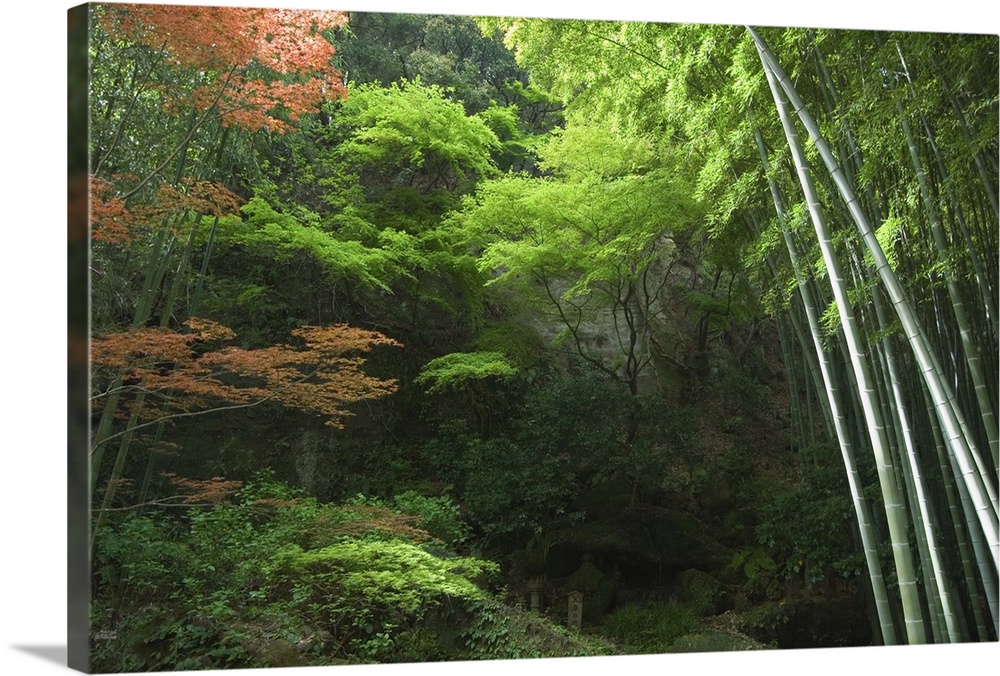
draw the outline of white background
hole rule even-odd
[[[0,451],[1,455],[0,608],[3,632],[0,642],[0,673],[16,675],[64,673],[66,637],[66,385],[65,166],[66,11],[72,4],[38,0],[7,3],[0,42],[3,80],[0,90],[0,171],[3,175],[0,214],[1,289],[0,330],[4,340],[0,357]],[[668,1],[626,0],[600,4],[589,0],[517,0],[480,2],[448,0],[353,0],[349,6],[334,5],[328,0],[234,2],[223,0],[210,4],[332,8],[337,9],[648,20],[686,22],[999,33],[996,0],[948,0],[938,3],[856,0],[754,3],[731,0]],[[884,673],[937,674],[997,667],[1000,643],[986,645],[793,651],[758,653],[545,660],[539,661],[271,670],[273,674],[501,674],[513,669],[526,674],[622,672],[687,674],[704,672],[844,674]],[[200,672],[209,674],[260,675],[258,670]],[[199,4],[188,0],[174,0],[174,4]]]

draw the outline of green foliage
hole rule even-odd
[[[340,241],[309,222],[291,214],[279,212],[261,198],[253,198],[242,208],[247,220],[221,219],[217,235],[220,241],[253,248],[277,263],[284,263],[293,260],[296,254],[303,253],[311,256],[330,279],[349,279],[380,288],[386,288],[386,252],[366,246],[356,241]]]
[[[492,32],[481,33],[471,17],[452,15],[437,15],[352,12],[350,27],[344,30],[344,39],[339,42],[338,57],[348,64],[350,80],[359,83],[377,82],[384,85],[407,78],[419,77],[424,83],[440,86],[454,92],[454,98],[461,102],[471,114],[488,107],[491,100],[500,100],[507,82],[527,78],[514,61],[513,56]]]
[[[879,244],[890,266],[894,271],[898,269],[899,261],[899,248],[905,227],[905,222],[900,218],[886,218],[880,226],[876,229],[875,234]],[[866,253],[866,261],[869,265],[873,264],[872,254]]]
[[[471,517],[487,535],[533,534],[541,531],[548,525],[562,517],[569,511],[573,475],[568,466],[567,459],[546,453],[540,446],[521,445],[514,440],[502,437],[488,440],[472,439],[467,447],[463,465],[466,473],[463,502]]]
[[[440,558],[409,542],[390,540],[349,539],[336,542],[323,548],[304,551],[296,545],[276,552],[272,560],[274,580],[279,587],[286,584],[294,588],[296,597],[310,598],[308,607],[313,608],[313,602],[329,597],[330,591],[336,589],[341,604],[351,608],[354,604],[369,605],[389,613],[403,615],[420,612],[451,599],[486,599],[486,593],[473,580],[498,572],[498,566],[492,562],[466,557]]]
[[[835,463],[815,465],[805,472],[800,483],[778,490],[771,490],[760,511],[760,520],[756,530],[758,543],[772,552],[777,563],[775,573],[785,579],[799,574],[812,583],[820,582],[830,574],[840,577],[853,577],[863,570],[863,562],[854,547],[851,535],[852,523],[855,517],[842,467]],[[824,450],[816,448],[811,452],[820,453]]]
[[[731,567],[742,574],[743,587],[752,598],[767,598],[779,588],[777,571],[778,565],[765,548],[759,545],[742,548],[735,552],[730,563]]]
[[[511,608],[492,601],[474,603],[470,605],[473,620],[460,634],[471,659],[524,659],[544,657],[567,657],[612,654],[616,651],[611,644],[595,636],[587,636],[550,622],[543,617],[519,608]]]
[[[486,245],[481,264],[482,269],[502,271],[501,277],[516,277],[543,270],[571,281],[580,279],[580,294],[593,283],[639,274],[648,260],[649,250],[658,236],[687,228],[693,207],[680,175],[670,169],[668,160],[655,152],[649,141],[638,137],[614,134],[586,125],[576,125],[551,135],[539,149],[540,166],[554,174],[550,179],[535,179],[522,175],[511,175],[482,184],[474,202],[469,201],[459,221]]]
[[[499,433],[487,438],[470,435],[468,428],[452,426],[442,429],[438,442],[427,448],[437,470],[460,487],[459,494],[470,519],[484,534],[496,536],[536,534],[559,523],[569,523],[578,517],[574,495],[593,483],[625,479],[643,488],[658,486],[664,468],[676,453],[686,450],[694,427],[690,409],[671,405],[656,395],[633,397],[620,386],[595,373],[586,371],[579,375],[541,378],[506,420]]]
[[[434,537],[439,539],[450,547],[455,548],[463,544],[468,536],[468,528],[461,520],[459,506],[449,496],[430,497],[422,495],[412,489],[394,497],[393,502],[396,508],[401,512],[419,517],[421,527]]]
[[[620,644],[630,653],[656,653],[667,652],[674,641],[698,628],[697,620],[689,610],[679,604],[667,602],[661,602],[648,607],[633,605],[626,605],[616,610],[606,617],[601,628],[602,634]]]
[[[541,169],[567,181],[583,181],[591,177],[610,179],[641,175],[662,164],[663,160],[657,156],[657,149],[648,137],[628,135],[604,128],[583,124],[571,124],[566,127],[553,130],[539,147],[538,151],[542,159],[538,164]]]
[[[616,442],[621,429],[614,421],[613,406],[620,401],[622,395],[596,377],[586,378],[559,378],[543,387],[532,390],[507,426],[505,435],[491,439],[466,439],[462,463],[465,472],[463,502],[471,517],[487,535],[534,534],[570,516],[573,491],[582,473],[590,471]]]
[[[466,233],[468,246],[482,251],[476,265],[497,296],[514,299],[526,319],[562,329],[553,341],[556,347],[574,352],[635,391],[639,376],[649,365],[640,350],[652,339],[650,317],[658,314],[664,301],[662,266],[672,265],[676,254],[674,238],[689,232],[700,211],[683,172],[678,171],[672,156],[648,138],[580,122],[552,134],[538,146],[539,167],[548,173],[541,177],[515,173],[480,183],[474,196],[464,200],[462,208],[448,220]],[[613,322],[594,343],[584,337],[594,324]]]
[[[478,113],[478,116],[497,137],[500,143],[499,147],[493,154],[496,165],[502,171],[510,169],[522,162],[533,152],[533,138],[527,135],[522,129],[519,109],[514,103],[503,107],[492,101],[490,107]]]
[[[841,328],[841,318],[839,309],[836,300],[832,300],[828,305],[819,318],[819,323],[824,334],[827,339],[837,334]]]
[[[427,391],[432,393],[462,388],[472,381],[493,378],[504,380],[512,378],[517,374],[517,370],[502,353],[481,351],[471,353],[453,353],[437,358],[426,364],[414,381],[418,384],[430,384]]]
[[[719,393],[729,412],[734,415],[722,423],[739,426],[742,421],[738,418],[755,419],[768,413],[772,399],[772,394],[768,386],[753,376],[744,369],[733,365],[723,365],[719,370],[715,377]]]
[[[486,326],[476,339],[476,351],[501,353],[517,368],[522,377],[527,377],[532,373],[537,373],[544,360],[544,342],[535,330],[523,323],[509,320]]]
[[[785,625],[789,622],[790,618],[788,613],[780,603],[757,606],[745,614],[740,625],[742,630],[753,636],[772,636]]]
[[[485,586],[499,570],[494,562],[425,550],[428,533],[414,526],[415,518],[373,504],[322,505],[266,475],[246,486],[232,503],[192,511],[181,520],[162,515],[135,516],[110,524],[99,533],[95,554],[100,576],[91,612],[96,629],[115,637],[95,644],[94,666],[103,670],[247,667],[326,663],[333,659],[390,661],[399,639],[413,647],[415,628],[437,608],[462,610],[466,603],[492,599]],[[430,525],[455,539],[462,533],[452,501],[402,494],[399,503],[429,516]]]
[[[499,140],[481,118],[467,115],[461,104],[448,100],[446,90],[436,85],[424,86],[418,77],[415,81],[392,82],[387,88],[373,85],[362,85],[350,88],[348,100],[341,104],[340,114],[359,127],[339,149],[340,154],[375,168],[403,166],[426,177],[430,188],[446,187],[448,179],[435,173],[448,170],[456,180],[468,178],[472,174],[487,175],[493,172],[491,152],[499,147]]]

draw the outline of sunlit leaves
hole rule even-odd
[[[649,262],[661,236],[688,228],[693,206],[677,175],[665,168],[658,168],[651,146],[640,138],[616,137],[596,128],[580,126],[555,135],[540,148],[541,166],[550,170],[555,176],[537,179],[515,174],[485,183],[459,219],[483,249],[479,267],[494,274],[494,282],[505,278],[531,280],[540,274],[565,280],[571,285],[568,294],[587,294],[596,285],[637,279]]]
[[[642,174],[659,163],[654,146],[648,137],[625,135],[593,125],[571,125],[554,131],[539,145],[538,152],[542,158],[539,163],[540,168],[560,178],[570,180],[581,180],[590,177],[597,179],[611,179]]]
[[[219,237],[221,242],[243,245],[276,261],[287,261],[302,253],[316,261],[329,279],[352,279],[369,286],[385,288],[383,270],[386,260],[385,252],[365,245],[357,241],[342,241],[321,229],[304,224],[301,220],[290,214],[279,212],[261,198],[253,198],[242,208],[246,216],[246,221],[230,220],[220,222]]]
[[[883,221],[881,226],[876,229],[875,233],[882,250],[890,266],[894,271],[898,268],[899,260],[899,245],[904,225],[901,219],[897,218],[888,218]],[[866,259],[870,260],[870,254]]]
[[[485,351],[469,353],[451,353],[435,359],[425,365],[414,382],[427,385],[428,392],[438,392],[463,388],[469,381],[493,378],[502,380],[510,378],[517,374],[517,370],[502,353]]]
[[[500,146],[497,137],[481,118],[467,115],[459,102],[449,100],[448,91],[436,86],[424,86],[418,81],[394,83],[387,88],[373,85],[363,85],[352,89],[350,98],[341,105],[342,114],[356,129],[339,150],[341,154],[380,168],[390,165],[408,167],[416,173],[410,181],[411,186],[421,192],[455,186],[455,182],[473,175],[489,175],[492,171],[491,152]]]

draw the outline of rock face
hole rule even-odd
[[[601,567],[617,571],[624,581],[634,580],[655,585],[667,584],[678,573],[686,569],[718,570],[732,557],[730,551],[710,536],[705,526],[694,515],[664,508],[647,508],[629,511],[616,517],[588,521],[555,533],[547,562],[549,576],[560,577],[566,574],[567,567],[578,565],[587,554]]]
[[[590,301],[567,304],[562,309],[574,325],[573,340],[567,339],[567,325],[555,319],[551,308],[544,313],[525,313],[517,320],[535,331],[546,345],[574,344],[568,352],[578,351],[606,364],[622,364],[624,353],[634,349],[636,362],[647,362],[635,381],[639,392],[672,391],[683,379],[684,364],[693,363],[704,355],[698,354],[696,337],[691,329],[684,297],[695,271],[679,250],[673,238],[664,234],[653,245],[652,259],[648,265],[648,278],[659,282],[646,285],[636,282],[630,294],[621,289],[622,296],[613,300],[601,291],[595,291]],[[629,326],[619,304],[626,295],[638,334],[636,344],[630,346]],[[572,285],[567,280],[552,280],[547,295],[552,298],[562,298]]]

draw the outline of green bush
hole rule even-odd
[[[855,517],[843,467],[832,462],[828,466],[814,465],[807,468],[798,484],[769,491],[759,511],[760,519],[756,529],[758,543],[770,551],[778,564],[776,573],[786,580],[800,574],[808,583],[820,583],[831,572],[840,577],[853,577],[863,570],[862,554],[856,550],[852,538],[852,529]],[[819,453],[822,449],[813,449],[813,453]]]
[[[419,518],[370,502],[328,506],[267,478],[246,486],[230,503],[191,510],[182,516],[155,513],[112,520],[98,535],[95,550],[95,592],[91,612],[95,630],[107,637],[95,642],[91,660],[95,669],[104,672],[305,665],[439,659],[453,654],[433,641],[438,632],[430,621],[442,613],[467,618],[467,604],[492,600],[487,584],[499,569],[494,562],[444,553],[438,557],[425,548],[432,536],[418,526]],[[400,503],[429,515],[432,526],[454,541],[460,532],[456,506],[449,500],[403,494]]]
[[[307,587],[311,601],[328,600],[331,593],[337,596],[336,600],[352,604],[362,604],[400,614],[423,612],[429,607],[451,599],[483,599],[487,593],[475,583],[476,578],[498,572],[498,566],[493,562],[467,557],[439,558],[410,542],[355,539],[345,539],[320,549],[305,551],[295,545],[274,554],[275,580],[278,585],[289,584],[300,594]]]
[[[530,536],[541,531],[568,511],[571,503],[573,481],[574,477],[566,459],[547,453],[542,449],[503,438],[482,441],[471,440],[464,463],[467,474],[462,498],[471,518],[487,536],[503,536],[518,534]]]
[[[771,406],[772,394],[769,387],[741,368],[733,365],[723,365],[714,378],[716,387],[728,409],[734,415],[729,419],[730,423],[739,420],[740,424],[746,419],[753,420],[768,412]]]
[[[690,610],[676,603],[662,602],[648,607],[632,605],[624,606],[611,613],[605,620],[601,630],[604,636],[622,645],[627,652],[644,653],[666,652],[676,639],[697,629],[698,625],[696,618]]]
[[[434,537],[439,539],[447,545],[454,548],[462,544],[468,536],[468,528],[461,520],[459,507],[449,496],[432,497],[424,496],[414,491],[410,490],[394,497],[394,505],[400,512],[420,517],[420,526]]]
[[[462,632],[461,636],[468,659],[521,659],[547,657],[593,656],[615,653],[614,647],[598,637],[588,636],[552,623],[541,615],[505,605],[492,600],[473,602],[470,606],[472,621]]]
[[[470,353],[451,353],[432,360],[424,366],[419,375],[414,379],[414,383],[428,386],[427,391],[431,393],[460,389],[472,381],[495,379],[500,381],[512,378],[517,374],[517,370],[502,353],[481,351]]]

